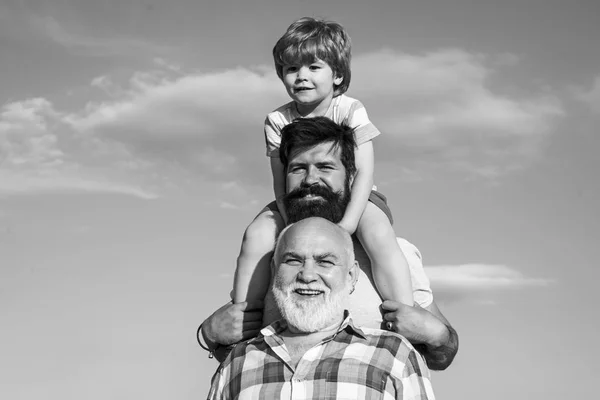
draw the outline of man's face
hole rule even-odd
[[[340,322],[346,301],[357,276],[356,266],[348,248],[352,246],[351,240],[343,236],[340,228],[322,218],[304,219],[292,226],[280,240],[274,259],[275,271],[273,290],[276,302],[284,318],[292,328],[300,332],[315,332]]]
[[[335,222],[340,222],[350,198],[350,180],[340,159],[340,149],[332,149],[332,142],[326,142],[304,151],[292,154],[287,168],[286,183],[287,194],[284,201],[291,223],[310,216],[320,216]]]

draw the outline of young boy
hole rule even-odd
[[[233,301],[237,303],[264,298],[270,281],[270,261],[277,235],[284,228],[287,217],[281,200],[285,192],[285,172],[279,157],[280,130],[297,118],[325,116],[337,123],[345,123],[354,129],[357,146],[355,153],[357,171],[351,187],[351,200],[339,225],[351,234],[356,234],[371,260],[374,281],[382,298],[413,305],[411,278],[407,262],[397,243],[395,233],[391,225],[390,211],[381,201],[377,201],[378,193],[372,194],[374,162],[372,139],[381,134],[369,120],[365,108],[359,101],[344,95],[349,86],[351,73],[350,69],[351,49],[350,39],[342,26],[334,22],[302,17],[290,25],[273,49],[273,54],[276,71],[293,101],[278,108],[267,116],[265,123],[267,154],[270,158],[275,196],[280,213],[265,208],[248,227],[244,235],[234,280]]]

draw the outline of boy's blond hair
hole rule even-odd
[[[331,68],[335,77],[342,77],[342,83],[334,86],[334,95],[337,96],[347,92],[351,77],[350,63],[351,59],[351,42],[350,38],[342,26],[336,22],[319,19],[304,17],[292,23],[281,38],[277,42],[273,49],[273,55],[276,71],[279,78],[283,80],[283,66],[301,63],[313,63],[317,58],[327,63]]]

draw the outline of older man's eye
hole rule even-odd
[[[291,265],[297,265],[301,264],[301,261],[297,259],[286,259],[285,262],[286,264]]]
[[[334,266],[336,264],[333,261],[329,260],[321,260],[320,259],[319,264],[326,267]]]

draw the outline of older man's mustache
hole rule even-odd
[[[329,292],[329,289],[324,286],[318,285],[304,285],[294,284],[289,286],[284,290],[288,293],[297,292],[303,293],[301,292],[310,292],[325,293],[325,294]]]

